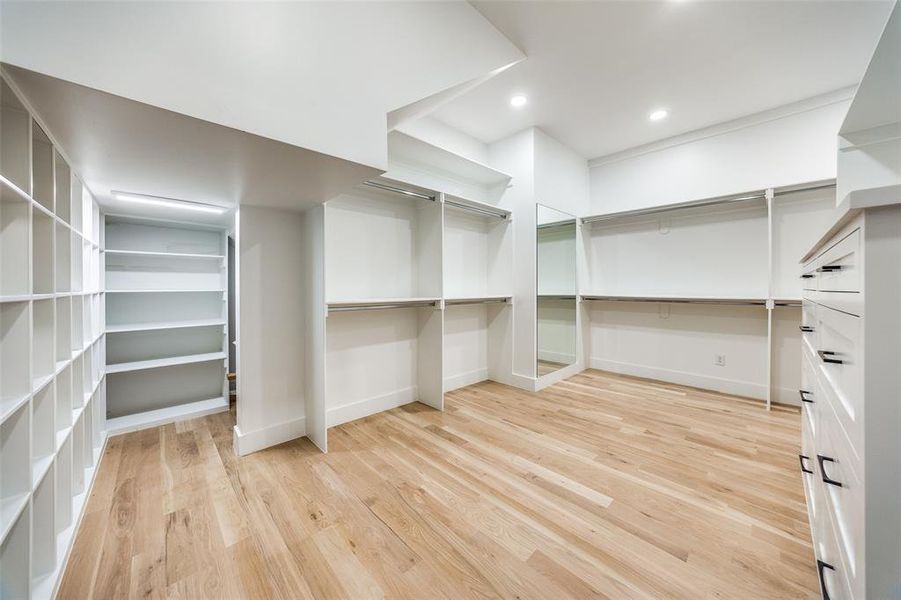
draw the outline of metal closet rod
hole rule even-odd
[[[766,190],[723,196],[666,205],[591,216],[582,218],[583,224],[634,216],[639,216],[676,210],[741,202],[766,199]],[[778,196],[805,191],[810,191],[835,187],[835,181],[829,182],[820,181],[814,183],[796,186],[788,186],[774,190],[774,195]]]
[[[436,196],[421,193],[406,189],[385,184],[371,180],[363,182],[363,185],[411,197],[432,201],[436,201]]]
[[[666,304],[697,304],[739,306],[765,306],[768,300],[764,299],[692,298],[643,297],[592,296],[584,295],[582,297],[583,301],[629,302],[657,303]],[[802,305],[798,302],[793,300],[777,299],[773,299],[774,306],[787,307],[793,307]]]
[[[494,211],[486,207],[479,207],[445,198],[445,204],[464,210],[495,217],[505,220],[509,218],[509,213],[501,210]]]
[[[435,307],[438,301],[423,301],[421,302],[395,303],[385,303],[357,304],[342,306],[328,307],[328,313],[339,312],[346,312],[370,310],[395,309],[406,308],[431,307]]]
[[[445,305],[457,305],[476,304],[499,303],[506,303],[508,299],[507,297],[490,297],[488,298],[475,298],[457,299],[445,300]]]

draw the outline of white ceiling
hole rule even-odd
[[[190,117],[23,69],[6,65],[3,69],[28,100],[77,173],[107,212],[141,216],[229,224],[233,210],[239,203],[290,210],[301,210],[319,203],[381,172],[373,168]],[[230,209],[221,217],[175,209],[143,207],[119,201],[111,195],[112,191],[130,192],[216,205]]]
[[[3,0],[0,5],[0,52],[3,62],[140,102],[373,167],[386,168],[386,114],[428,96],[482,76],[522,58],[522,53],[471,6],[462,0],[427,2],[383,1],[226,2],[158,1],[99,2],[88,0],[45,2]]]
[[[859,83],[892,6],[891,0],[734,1],[660,0],[654,1],[558,2],[476,1],[472,4],[527,55],[527,59],[438,109],[431,116],[488,144],[530,126],[538,126],[588,159],[595,158]],[[670,118],[652,124],[647,114],[660,106],[669,110]],[[528,95],[528,106],[513,110],[508,101],[513,94]]]

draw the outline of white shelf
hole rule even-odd
[[[106,333],[115,333],[136,332],[188,328],[219,326],[224,326],[227,321],[220,319],[208,319],[210,320],[178,321],[161,322],[140,324],[110,325],[106,326]]]
[[[137,289],[133,290],[113,289],[106,289],[105,293],[122,294],[136,294],[159,293],[218,293],[220,294],[225,292],[225,289],[161,289],[157,290],[149,289]]]
[[[431,171],[448,174],[475,183],[485,185],[507,184],[511,179],[511,175],[474,160],[467,158],[408,134],[395,130],[388,134],[388,149],[390,161],[406,165],[424,167]]]
[[[744,304],[765,305],[767,300],[764,296],[679,296],[675,295],[669,296],[651,296],[600,294],[585,293],[580,295],[582,300],[593,301],[651,302],[672,303],[695,303],[718,304]]]
[[[28,402],[30,395],[28,394],[23,394],[18,396],[10,396],[0,398],[0,424],[4,423],[6,420]]]
[[[29,493],[22,493],[17,495],[0,499],[0,543],[4,542],[11,528],[28,504],[29,497]]]
[[[223,396],[140,413],[114,418],[107,421],[107,430],[109,436],[160,425],[187,418],[194,418],[227,410],[229,406],[229,400]]]
[[[462,296],[445,298],[445,304],[449,306],[452,305],[461,305],[488,302],[506,302],[512,299],[512,294],[504,294],[500,295],[470,296]]]
[[[46,455],[34,460],[32,464],[32,476],[35,488],[40,485],[50,469],[55,457],[55,452],[52,454]]]
[[[158,359],[116,364],[108,364],[106,367],[106,373],[111,374],[142,370],[153,369],[179,365],[213,361],[226,359],[228,355],[224,352],[209,353]]]
[[[396,308],[426,306],[430,304],[438,304],[441,299],[437,297],[423,297],[419,298],[388,298],[366,299],[342,300],[331,301],[327,302],[328,311],[339,310],[360,310],[390,308]]]
[[[209,260],[222,260],[226,256],[217,254],[200,254],[150,251],[124,250],[105,248],[104,251],[107,256],[111,256],[115,255],[122,256],[146,256],[155,257],[188,259]]]

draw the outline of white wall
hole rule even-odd
[[[591,322],[590,367],[687,385],[760,399],[766,398],[767,321],[765,308],[700,305],[616,302],[591,302],[589,308]],[[800,378],[800,344],[797,331],[799,308],[776,308],[774,315],[775,355],[773,375],[774,401],[798,404],[797,391]],[[725,356],[725,366],[716,366],[714,359],[717,354]]]
[[[490,145],[488,155],[490,165],[513,175],[513,186],[504,194],[503,205],[513,210],[514,239],[513,378],[505,382],[526,387],[531,383],[540,387],[549,381],[536,382],[537,330],[536,270],[537,262],[536,204],[540,203],[576,216],[584,214],[588,203],[588,181],[587,162],[572,151],[537,128],[531,128]],[[577,349],[576,356],[581,359],[583,352]],[[572,370],[578,370],[581,364],[579,360]],[[562,376],[569,372],[560,371],[555,376]]]
[[[534,170],[535,202],[578,217],[588,215],[589,207],[589,177],[588,162],[581,156],[541,130],[536,128],[534,135]]]
[[[534,186],[534,129],[528,129],[488,146],[490,165],[512,175],[512,184],[505,194],[502,204],[513,211],[514,268],[513,287],[513,342],[512,371],[510,379],[503,382],[528,387],[535,376],[536,330],[536,285],[535,268],[537,255],[536,248],[536,224]]]
[[[407,122],[397,128],[397,130],[429,142],[441,148],[481,163],[488,164],[488,146],[482,142],[433,118],[425,117]]]
[[[304,238],[302,234],[303,218],[301,213],[243,206],[237,216],[238,288],[238,390],[236,440],[241,454],[304,435],[305,345],[304,311],[301,303],[304,296]]]
[[[842,92],[764,113],[645,148],[591,161],[590,176],[590,213],[599,214],[656,206],[800,183],[836,178],[836,136],[848,106],[849,92]]]

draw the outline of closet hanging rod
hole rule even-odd
[[[583,224],[634,216],[639,216],[675,210],[741,202],[766,198],[766,189],[739,194],[715,197],[666,205],[584,217],[581,220]],[[822,180],[794,186],[784,186],[780,188],[774,188],[774,195],[778,196],[801,192],[832,188],[836,186],[835,180]]]
[[[797,186],[787,186],[774,189],[774,196],[780,196],[801,192],[821,190],[821,189],[836,188],[836,180],[822,180],[824,181],[814,182]]]
[[[582,218],[582,223],[585,224],[622,218],[636,216],[640,216],[676,210],[701,207],[736,203],[754,200],[765,200],[765,192],[755,192],[746,194],[711,198],[666,205],[591,216]]]
[[[506,303],[509,299],[509,297],[487,297],[485,298],[471,298],[449,299],[445,300],[445,305],[457,305],[476,304],[499,303]]]
[[[436,201],[436,196],[413,191],[398,187],[392,186],[371,180],[363,182],[363,185],[399,194],[410,197],[413,197],[430,201]]]
[[[436,307],[437,301],[429,300],[429,301],[389,303],[365,303],[331,306],[328,307],[328,313],[339,312],[344,312],[372,310],[429,307]]]
[[[638,302],[655,303],[702,304],[732,305],[749,306],[766,306],[766,299],[750,299],[708,298],[686,298],[664,297],[639,297],[617,296],[597,296],[581,295],[583,301]]]
[[[445,204],[463,210],[477,213],[498,218],[506,221],[510,216],[508,212],[501,209],[496,210],[492,210],[487,207],[482,207],[455,201],[451,199],[445,199]]]

